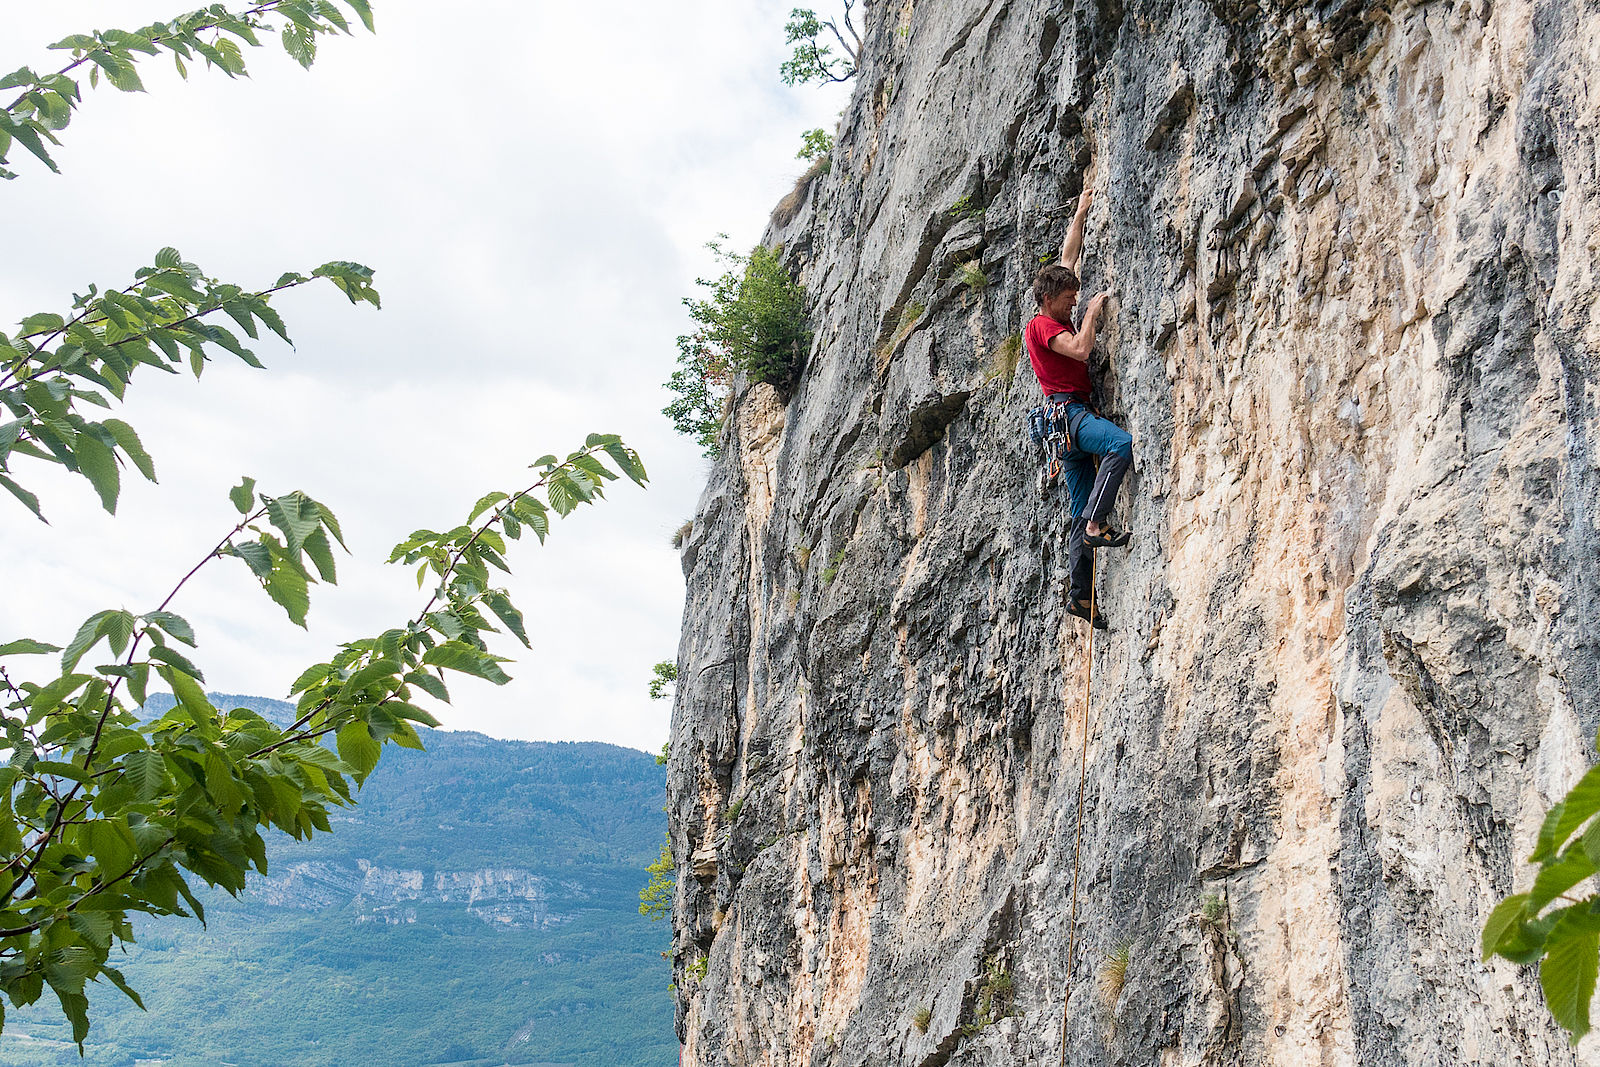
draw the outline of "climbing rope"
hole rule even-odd
[[[1071,903],[1069,917],[1069,937],[1066,965],[1066,990],[1064,998],[1061,1029],[1060,1066],[1065,1067],[1067,1050],[1068,1012],[1073,983],[1076,936],[1076,917],[1081,866],[1081,843],[1084,821],[1084,798],[1086,783],[1088,738],[1091,731],[1090,706],[1094,652],[1094,620],[1096,613],[1096,572],[1094,550],[1086,546],[1085,550],[1090,553],[1090,588],[1088,618],[1088,651],[1085,670],[1082,743],[1080,755],[1080,781],[1078,794],[1077,821],[1074,848]]]

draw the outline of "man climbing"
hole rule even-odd
[[[1091,619],[1092,559],[1087,549],[1125,547],[1131,535],[1113,528],[1108,521],[1121,483],[1132,462],[1132,435],[1093,412],[1087,362],[1094,347],[1096,322],[1110,292],[1100,292],[1091,298],[1078,328],[1072,325],[1071,316],[1079,295],[1078,267],[1082,251],[1084,223],[1094,194],[1087,187],[1080,196],[1075,215],[1063,242],[1060,260],[1041,269],[1032,288],[1040,309],[1023,334],[1032,367],[1048,401],[1064,413],[1072,448],[1061,457],[1061,468],[1073,506],[1069,540],[1070,582],[1068,612],[1104,629],[1107,622],[1096,608]]]

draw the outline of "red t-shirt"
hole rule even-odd
[[[1030,321],[1024,333],[1024,341],[1036,377],[1047,396],[1058,393],[1074,393],[1087,401],[1091,395],[1091,386],[1086,363],[1055,352],[1049,348],[1049,341],[1063,332],[1076,333],[1070,323],[1063,323],[1040,313]]]

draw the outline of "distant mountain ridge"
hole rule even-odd
[[[270,844],[268,876],[254,878],[240,902],[215,892],[205,897],[210,930],[189,919],[140,924],[139,945],[123,969],[152,1010],[145,1015],[110,991],[91,996],[95,1025],[87,1058],[51,1043],[67,1036],[57,1012],[36,1008],[8,1013],[0,1065],[51,1064],[277,1067],[556,1064],[661,1067],[677,1062],[666,966],[667,930],[637,915],[637,893],[664,835],[664,769],[647,753],[600,743],[502,741],[472,732],[423,730],[425,753],[390,746],[352,808],[335,813],[333,833],[304,844],[282,836]],[[265,698],[212,693],[219,707],[247,707],[282,725],[293,720],[293,705]],[[156,715],[170,707],[169,698],[146,705]]]

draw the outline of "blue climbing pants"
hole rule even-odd
[[[1132,437],[1128,432],[1093,413],[1085,403],[1070,403],[1067,413],[1067,421],[1074,447],[1062,459],[1062,474],[1073,508],[1069,538],[1070,597],[1075,600],[1089,600],[1092,577],[1090,555],[1085,550],[1084,540],[1087,521],[1103,522],[1113,509],[1120,485],[1132,463]],[[1057,394],[1049,400],[1071,399],[1067,394]],[[1095,456],[1101,457],[1097,471]]]

